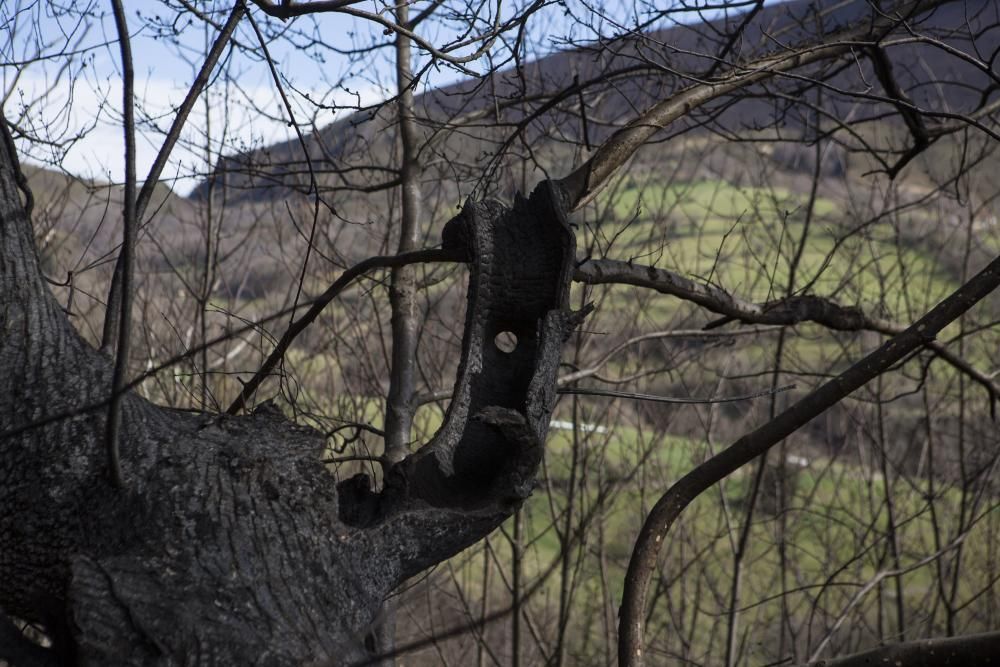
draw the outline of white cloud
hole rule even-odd
[[[124,178],[124,145],[121,124],[121,79],[96,80],[79,77],[73,84],[68,77],[53,82],[40,75],[23,74],[17,82],[15,92],[7,106],[7,117],[46,139],[83,135],[65,154],[39,143],[20,145],[27,161],[42,164],[57,157],[64,169],[76,175],[106,181],[121,182]],[[287,122],[287,113],[273,86],[264,81],[247,85],[230,86],[227,93],[220,84],[208,90],[209,112],[206,119],[204,98],[199,99],[161,177],[170,182],[175,191],[185,195],[195,186],[206,171],[205,133],[209,129],[212,142],[212,161],[217,160],[219,151],[229,154],[290,139],[296,135]],[[147,174],[187,89],[184,84],[156,78],[136,82],[137,114],[137,172],[140,180]],[[385,93],[373,85],[352,93],[305,91],[311,98],[330,106],[354,107],[359,104],[371,104],[385,98]],[[289,91],[296,119],[309,130],[313,119],[320,128],[351,110],[319,111],[301,96]],[[28,112],[17,120],[26,107]]]

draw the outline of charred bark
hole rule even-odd
[[[320,460],[325,443],[320,433],[287,421],[280,411],[268,405],[247,416],[184,413],[156,406],[131,393],[122,402],[121,457],[125,489],[110,484],[103,441],[112,363],[78,336],[43,281],[22,196],[14,147],[4,124],[0,156],[0,605],[6,614],[46,625],[57,648],[44,652],[18,640],[9,622],[0,627],[0,658],[86,664],[299,664],[323,660],[341,664],[367,658],[362,642],[385,596],[403,580],[477,542],[509,516],[532,490],[555,392],[561,346],[581,316],[568,311],[567,299],[573,264],[573,237],[564,217],[565,199],[557,187],[545,182],[510,210],[494,202],[469,203],[446,228],[446,245],[466,249],[471,275],[461,363],[452,403],[443,426],[432,441],[389,471],[383,490],[374,491],[363,475],[337,484]],[[500,331],[514,332],[519,343],[510,354],[498,349],[493,339]]]

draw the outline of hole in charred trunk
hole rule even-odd
[[[518,341],[516,336],[513,332],[507,331],[501,331],[494,339],[494,343],[497,349],[502,352],[507,354],[511,353],[516,349]]]

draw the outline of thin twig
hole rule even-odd
[[[588,395],[630,399],[654,402],[676,404],[713,404],[745,401],[781,393],[794,389],[797,385],[791,384],[773,389],[769,388],[752,394],[727,397],[694,398],[690,397],[673,397],[609,390],[585,388],[557,388],[557,394],[578,395]]]
[[[227,409],[227,414],[235,414],[244,408],[249,398],[283,358],[286,351],[297,336],[316,319],[326,306],[345,288],[356,278],[376,268],[391,268],[419,262],[445,262],[465,261],[466,257],[462,252],[446,249],[425,249],[396,255],[370,257],[346,270],[325,292],[313,301],[308,311],[299,319],[291,323],[273,351],[258,371],[244,386],[240,394]]]
[[[135,211],[134,218],[137,224],[143,217],[172,151],[178,141],[192,109],[209,80],[214,69],[245,11],[245,1],[240,0],[235,6],[212,46],[203,65],[188,91],[182,103],[178,108],[163,143],[158,152],[135,201]],[[101,345],[101,351],[109,352],[114,343],[114,336],[118,327],[117,316],[120,310],[121,288],[124,258],[121,253],[116,264],[109,293]],[[126,101],[126,110],[133,110],[130,105],[133,98],[129,97]]]
[[[626,576],[620,616],[618,653],[621,667],[634,667],[643,664],[643,635],[648,586],[669,529],[687,505],[712,485],[759,456],[853,392],[935,338],[943,328],[966,312],[1000,285],[1000,255],[988,266],[905,330],[777,416],[685,475],[659,499],[647,517],[636,541]]]

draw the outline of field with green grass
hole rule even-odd
[[[824,634],[848,627],[853,637],[875,636],[880,628],[894,628],[898,602],[911,629],[927,625],[931,632],[942,570],[949,571],[959,559],[964,573],[954,590],[955,606],[966,611],[965,631],[987,630],[988,609],[996,605],[994,573],[999,555],[995,542],[1000,526],[996,500],[926,478],[890,475],[888,482],[875,467],[835,459],[802,457],[787,464],[789,493],[780,515],[758,497],[740,566],[740,646],[750,664],[767,664],[782,657],[770,634],[784,623],[815,644]],[[574,601],[567,621],[571,627],[574,664],[602,664],[609,636],[608,617],[614,622],[633,541],[646,512],[667,487],[712,452],[706,444],[667,435],[638,434],[635,429],[617,428],[605,435],[579,433],[576,474],[571,474],[572,435],[562,430],[550,433],[543,486],[522,508],[521,573],[530,592],[523,614],[543,626],[557,621],[560,592],[565,580]],[[654,604],[648,618],[651,650],[667,656],[700,664],[717,664],[724,635],[735,565],[734,555],[756,469],[747,467],[695,500],[667,536],[661,566],[653,585]],[[485,593],[490,608],[501,608],[510,601],[513,519],[489,543],[495,574]],[[470,597],[482,596],[483,563],[479,546],[457,557],[450,566]],[[900,547],[897,557],[872,539],[890,530],[889,497],[892,501],[892,533]],[[970,515],[965,532],[941,520],[964,511]],[[577,482],[571,505],[569,497],[571,475]]]
[[[742,665],[778,664],[794,649],[805,659],[815,650],[838,652],[891,637],[982,631],[1000,620],[1000,593],[994,576],[1000,563],[1000,515],[989,479],[995,459],[985,453],[956,473],[956,443],[974,441],[993,451],[989,429],[955,426],[985,416],[988,402],[957,370],[939,361],[932,372],[916,357],[897,375],[859,393],[823,424],[803,431],[772,451],[764,468],[748,465],[694,500],[667,535],[647,620],[652,664],[722,664],[729,632]],[[672,483],[768,417],[766,397],[750,407],[675,407],[660,412],[625,399],[580,397],[578,412],[564,396],[546,444],[546,461],[537,491],[487,545],[474,547],[443,567],[433,588],[454,622],[511,605],[513,580],[519,578],[530,656],[546,656],[564,625],[570,664],[606,664],[614,654],[618,606],[632,545],[647,512]],[[808,191],[740,184],[722,178],[687,178],[664,185],[655,175],[632,175],[598,199],[597,212],[579,225],[579,254],[654,265],[758,303],[810,293],[882,318],[907,324],[961,284],[959,230],[938,226],[929,212],[909,206],[873,219],[828,188],[817,193],[810,212]],[[731,395],[768,386],[776,365],[796,389],[778,399],[778,410],[881,343],[878,334],[830,332],[815,324],[800,324],[780,334],[774,330],[718,342],[691,338],[647,341],[614,355],[581,385],[677,396]],[[658,331],[699,329],[717,316],[671,297],[622,286],[576,287],[571,302],[597,306],[565,356],[567,371],[579,369],[631,336]],[[988,366],[995,351],[971,343],[962,349],[972,362]],[[491,640],[494,646],[512,631],[507,617]],[[945,341],[961,333],[955,323],[941,335]],[[410,599],[412,614],[433,611]],[[465,602],[450,608],[452,594]]]

